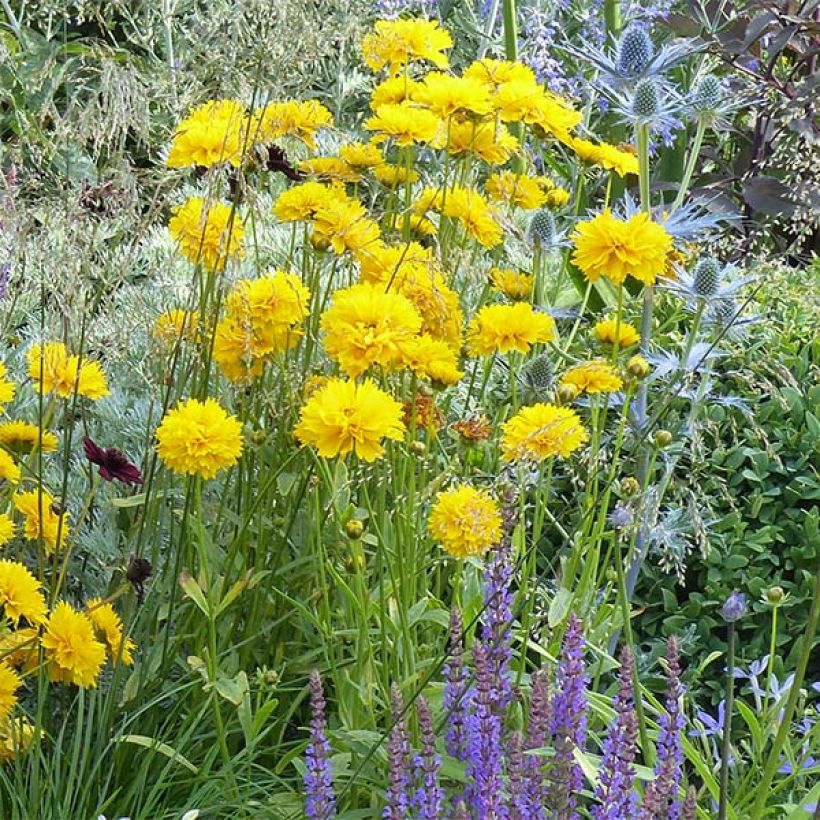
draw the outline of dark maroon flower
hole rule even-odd
[[[115,448],[100,448],[90,437],[84,437],[83,442],[86,457],[91,463],[99,466],[99,473],[102,478],[108,481],[118,480],[127,484],[143,484],[143,478],[139,468],[132,464],[122,452]]]

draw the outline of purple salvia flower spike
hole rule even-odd
[[[310,727],[310,739],[305,754],[306,771],[304,777],[304,784],[306,800],[306,815],[309,820],[328,820],[336,816],[336,806],[332,783],[332,772],[330,760],[330,746],[327,737],[327,727],[325,713],[325,703],[321,678],[319,672],[315,670],[309,676],[310,703],[312,715]]]
[[[442,815],[442,810],[444,803],[444,792],[439,783],[440,760],[435,747],[435,735],[431,712],[427,702],[421,695],[416,702],[422,747],[422,752],[417,759],[417,783],[416,804],[419,820],[438,820]]]
[[[697,812],[697,794],[694,786],[689,786],[681,811],[681,820],[696,820]]]
[[[613,702],[616,713],[616,718],[603,745],[603,754],[598,785],[593,796],[599,804],[592,807],[591,813],[594,820],[621,820],[621,818],[634,817],[636,812],[636,796],[633,791],[635,775],[634,764],[638,728],[634,702],[633,656],[628,646],[622,649],[620,661],[621,667],[618,679],[618,691]]]
[[[384,820],[406,820],[409,816],[410,801],[409,797],[410,781],[409,765],[410,761],[410,745],[405,721],[403,717],[404,705],[400,690],[394,683],[391,692],[391,709],[393,721],[386,746],[388,762],[388,775],[387,804],[383,813]]]
[[[487,649],[488,658],[493,673],[494,687],[493,698],[499,711],[505,710],[513,700],[513,688],[509,667],[512,656],[511,638],[512,632],[512,594],[510,588],[513,572],[509,542],[505,540],[495,551],[485,570],[484,577],[484,617],[481,630],[481,637]]]
[[[680,680],[680,665],[677,641],[672,635],[667,642],[667,692],[665,700],[665,710],[659,718],[659,729],[657,743],[657,760],[655,768],[655,778],[646,788],[639,820],[655,820],[660,817],[669,820],[679,820],[681,812],[681,804],[678,797],[681,780],[683,761],[682,734],[684,727],[684,720],[680,706],[683,690]]]
[[[532,816],[530,808],[530,800],[527,791],[527,782],[526,761],[522,750],[523,738],[519,732],[513,732],[507,742],[507,767],[509,816],[510,820],[529,820]]]
[[[556,693],[553,701],[550,731],[553,737],[555,753],[549,771],[549,806],[553,809],[556,820],[573,820],[579,816],[575,810],[578,794],[583,787],[583,772],[574,759],[574,748],[583,748],[586,737],[586,715],[587,709],[583,627],[581,620],[571,612],[567,630],[565,634],[556,677]]]
[[[447,753],[460,760],[466,760],[467,730],[466,726],[469,705],[472,695],[467,671],[464,664],[463,629],[460,612],[454,607],[451,612],[449,639],[448,662],[444,665],[445,687],[443,701],[443,707],[447,722],[445,741]]]
[[[531,685],[530,706],[525,749],[530,750],[539,749],[548,745],[549,737],[551,709],[550,694],[551,674],[546,668],[532,674]],[[545,809],[548,799],[548,791],[546,779],[546,758],[537,754],[525,755],[526,782],[525,787],[529,810],[529,817],[538,820],[545,817]]]
[[[493,670],[486,646],[480,641],[475,643],[473,650],[473,659],[476,683],[469,723],[468,758],[467,767],[468,785],[465,795],[473,810],[475,820],[506,820],[507,816],[502,784],[503,752],[501,739],[502,731],[502,720],[496,708],[496,684]]]

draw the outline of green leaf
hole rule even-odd
[[[571,591],[565,588],[560,588],[550,604],[548,615],[548,623],[550,627],[554,627],[565,619],[568,614],[571,604],[573,596]]]
[[[117,737],[113,742],[124,743],[129,743],[159,752],[168,758],[182,765],[194,774],[199,774],[198,768],[168,744],[158,741],[153,738],[143,735],[129,734]]]
[[[215,688],[221,697],[238,707],[241,705],[244,697],[249,691],[248,679],[244,671],[241,671],[232,679],[221,677],[215,682]]]
[[[185,593],[197,606],[206,616],[210,618],[210,610],[202,590],[195,579],[184,569],[180,574],[179,581],[180,585]]]

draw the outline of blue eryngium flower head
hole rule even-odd
[[[616,64],[620,75],[625,78],[633,78],[640,77],[650,64],[654,55],[654,48],[651,38],[644,28],[633,26],[624,31],[618,44]]]
[[[727,598],[721,610],[722,615],[727,622],[732,623],[737,621],[746,615],[747,611],[747,604],[745,595],[734,590]]]

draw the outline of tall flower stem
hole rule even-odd
[[[816,572],[812,604],[802,643],[794,680],[790,690],[785,710],[760,783],[757,787],[757,796],[749,816],[753,820],[757,820],[762,817],[772,780],[781,764],[780,754],[790,730],[792,721],[811,654],[820,616],[820,567]]]
[[[696,131],[681,181],[679,185],[678,193],[670,209],[670,214],[674,213],[681,205],[688,191],[691,180],[700,151],[706,128],[705,121],[701,119],[698,123]]]
[[[735,623],[731,620],[728,624],[727,646],[727,681],[724,719],[722,729],[722,740],[718,820],[725,820],[726,817],[728,798],[729,761],[731,750],[731,721],[733,708],[734,690],[735,644]]]
[[[604,0],[604,14],[606,31],[612,41],[617,40],[621,30],[621,10],[619,0]]]

